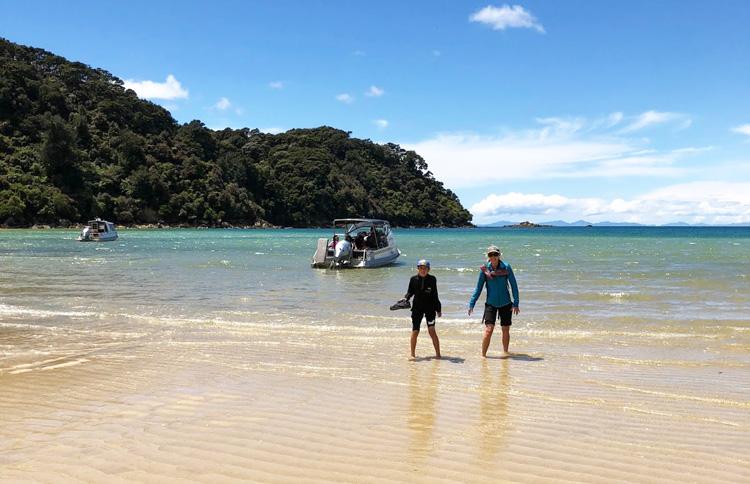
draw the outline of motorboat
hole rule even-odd
[[[333,224],[333,234],[331,238],[318,238],[317,247],[311,265],[315,268],[369,268],[385,266],[394,262],[401,254],[396,244],[389,222],[384,220],[374,219],[334,219]]]
[[[83,229],[77,239],[78,241],[95,242],[114,241],[119,237],[114,223],[97,218],[97,219],[89,221]]]

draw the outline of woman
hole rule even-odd
[[[519,294],[516,280],[510,265],[501,260],[501,252],[497,246],[491,245],[487,250],[488,262],[482,266],[478,281],[469,303],[468,315],[471,315],[477,300],[481,293],[484,286],[487,285],[487,296],[482,320],[485,325],[485,330],[482,345],[482,356],[486,357],[487,352],[498,315],[501,321],[503,352],[502,357],[510,357],[509,348],[510,336],[509,331],[512,321],[512,314],[519,314]],[[508,288],[509,284],[512,291],[513,298],[511,299]]]

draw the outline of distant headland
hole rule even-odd
[[[121,226],[294,227],[329,226],[333,218],[362,217],[388,219],[395,226],[470,227],[472,216],[455,194],[434,177],[422,156],[392,143],[381,144],[351,137],[349,132],[325,126],[270,134],[248,128],[213,131],[197,120],[181,125],[161,106],[138,98],[135,92],[124,87],[123,81],[106,71],[75,62],[40,49],[18,45],[0,37],[0,162],[0,227],[71,226],[100,216]]]

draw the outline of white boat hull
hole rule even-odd
[[[351,258],[343,259],[338,259],[332,255],[327,255],[321,260],[313,260],[312,267],[319,268],[372,268],[385,266],[394,263],[400,255],[400,250],[394,247],[388,247],[380,249],[374,250],[367,249],[361,254],[354,254]]]
[[[85,237],[78,235],[80,236],[76,240],[83,242],[100,242],[113,241],[117,240],[118,236],[119,235],[115,234],[113,235],[101,236],[97,238]]]

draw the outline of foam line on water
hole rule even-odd
[[[31,316],[44,318],[48,318],[61,316],[66,317],[79,317],[77,318],[89,317],[96,314],[91,312],[73,311],[63,311],[32,309],[8,305],[0,303],[0,315],[11,316]]]

